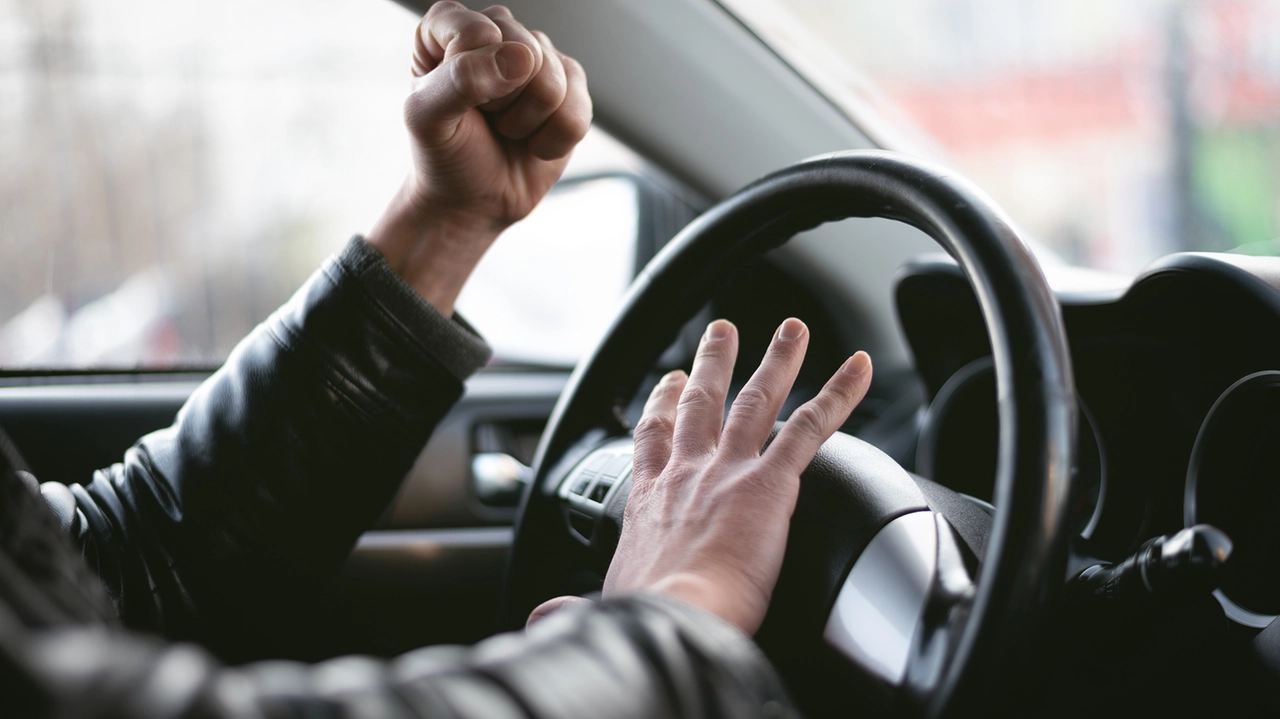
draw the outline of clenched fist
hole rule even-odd
[[[456,2],[438,2],[429,11],[418,27],[413,58],[413,89],[405,104],[405,121],[410,134],[413,170],[367,239],[426,300],[448,315],[467,277],[500,232],[529,213],[563,173],[571,152],[589,129],[593,111],[581,64],[557,50],[545,33],[527,30],[505,7],[495,6],[477,13]]]

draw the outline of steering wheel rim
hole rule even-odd
[[[962,178],[916,159],[884,151],[852,151],[817,157],[775,172],[745,187],[691,223],[656,256],[634,281],[618,315],[587,359],[578,364],[552,414],[538,448],[533,477],[521,503],[502,601],[501,628],[517,628],[536,604],[561,590],[573,550],[563,543],[564,531],[555,493],[560,479],[582,457],[584,445],[627,433],[622,412],[664,349],[731,274],[801,232],[831,221],[855,217],[896,219],[924,231],[956,259],[974,288],[988,330],[996,373],[1000,427],[995,495],[996,513],[973,597],[964,608],[964,619],[932,638],[941,641],[929,672],[912,672],[917,711],[924,716],[968,715],[987,706],[994,678],[1026,677],[1053,601],[1064,580],[1068,531],[1066,518],[1075,427],[1074,385],[1060,308],[1032,255],[994,202]]]

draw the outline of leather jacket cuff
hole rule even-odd
[[[779,675],[752,638],[733,625],[708,612],[663,595],[636,593],[573,604],[533,625],[525,632],[531,646],[522,662],[509,662],[512,646],[503,634],[476,646],[473,661],[507,686],[528,685],[529,696],[535,686],[554,686],[554,679],[546,676],[541,684],[534,679],[539,667],[553,664],[534,647],[575,644],[585,647],[584,655],[592,657],[575,678],[578,694],[585,696],[592,688],[586,677],[594,670],[603,669],[623,678],[619,686],[599,686],[621,696],[631,692],[631,699],[620,702],[635,709],[634,716],[688,716],[796,718],[800,717]],[[656,676],[665,677],[664,691],[645,690],[644,675],[633,670],[634,665],[620,659],[621,637],[626,636],[625,645],[640,651]],[[653,699],[649,694],[665,694],[663,710],[642,708]],[[564,712],[533,712],[538,716],[557,716]],[[612,657],[615,664],[608,668],[600,657]],[[573,692],[573,686],[559,686],[567,694]],[[602,697],[600,707],[610,700]]]
[[[351,239],[337,257],[337,262],[360,282],[371,297],[382,305],[405,326],[406,330],[420,340],[436,360],[459,380],[464,380],[487,363],[492,355],[492,349],[467,322],[456,313],[452,318],[446,317],[414,291],[390,266],[381,254],[358,235]]]

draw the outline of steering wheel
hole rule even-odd
[[[964,545],[943,513],[934,513],[919,481],[877,449],[849,435],[835,434],[803,475],[780,580],[758,639],[806,711],[851,710],[912,716],[972,716],[1022,701],[1020,692],[1034,691],[1040,638],[1066,573],[1067,509],[1076,424],[1073,379],[1060,308],[1025,244],[990,198],[954,175],[910,157],[879,151],[854,151],[810,159],[764,177],[723,201],[685,228],[636,278],[617,317],[587,359],[579,363],[548,421],[519,513],[502,604],[504,628],[521,627],[532,608],[555,595],[596,590],[616,544],[629,488],[631,444],[624,411],[664,350],[720,286],[740,268],[807,229],[853,216],[899,219],[927,233],[955,258],[973,285],[990,337],[997,382],[1000,427],[994,515],[979,563],[965,560]]]

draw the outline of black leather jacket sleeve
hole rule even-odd
[[[635,596],[568,608],[539,622],[528,634],[499,635],[472,647],[434,647],[411,652],[389,662],[363,657],[345,657],[314,665],[275,661],[225,669],[200,648],[189,644],[165,644],[135,635],[80,629],[44,632],[26,646],[22,659],[34,682],[45,687],[39,702],[28,704],[33,716],[87,719],[298,719],[317,716],[328,719],[517,718],[688,717],[779,718],[796,716],[775,674],[746,636],[716,618],[660,597]]]
[[[221,661],[259,658],[285,648],[276,627],[331,578],[360,535],[386,507],[435,425],[462,392],[462,378],[487,359],[488,348],[463,325],[440,316],[420,301],[373,250],[357,239],[313,276],[291,300],[243,340],[220,370],[196,391],[170,428],[144,437],[119,464],[98,473],[87,486],[44,484],[40,492],[103,580],[124,626],[5,629],[5,608],[0,602],[0,690],[15,676],[23,690],[0,698],[0,715],[22,703],[20,716],[137,719],[229,719],[483,717],[788,717],[792,712],[776,675],[749,638],[716,618],[662,597],[632,596],[563,610],[523,633],[496,636],[472,648],[440,647],[419,650],[390,661],[350,656],[315,665],[277,661],[226,667]]]
[[[289,614],[333,576],[359,536],[384,511],[435,425],[463,392],[463,379],[487,360],[489,348],[463,324],[443,317],[418,297],[367,244],[357,237],[315,273],[295,295],[239,344],[222,367],[195,391],[171,427],[142,438],[117,465],[97,473],[87,486],[46,483],[41,492],[106,585],[120,617],[127,626],[200,642],[229,658],[243,660],[278,651],[285,640],[277,637]]]

